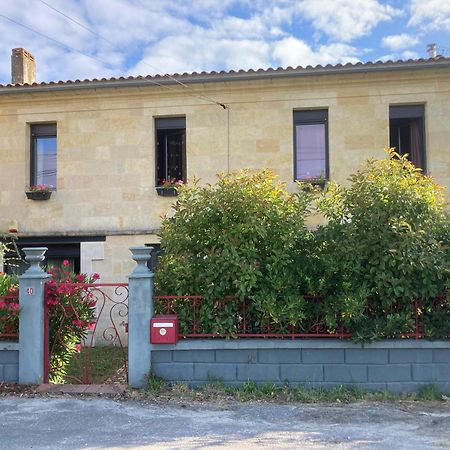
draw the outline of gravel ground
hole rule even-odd
[[[183,403],[108,399],[98,398],[50,397],[38,396],[34,398],[7,395],[0,399],[0,448],[9,450],[20,449],[67,449],[160,448],[195,449],[251,448],[360,449],[415,449],[450,448],[450,405],[446,403],[422,403],[416,402],[394,403],[360,403],[324,405],[314,404],[280,404],[257,402],[242,403],[231,400],[216,402],[200,402]]]

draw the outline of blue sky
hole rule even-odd
[[[10,83],[10,56],[12,47],[25,47],[36,57],[38,81],[96,78],[116,76],[202,71],[334,64],[339,63],[427,57],[426,45],[435,41],[439,53],[450,58],[450,0],[185,0],[3,0],[0,15],[0,83]],[[35,29],[38,34],[24,27]]]

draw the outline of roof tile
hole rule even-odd
[[[408,69],[415,68],[441,66],[447,67],[450,62],[450,58],[439,56],[435,58],[424,59],[422,58],[414,60],[413,59],[392,61],[393,60],[384,61],[347,63],[343,64],[339,63],[334,65],[328,64],[324,66],[319,64],[315,66],[307,65],[306,67],[298,66],[294,68],[290,66],[283,68],[281,67],[275,68],[239,70],[200,72],[166,74],[129,76],[102,78],[66,80],[53,81],[28,84],[0,84],[0,91],[19,89],[26,91],[29,87],[45,87],[78,84],[83,85],[88,85],[96,83],[105,83],[103,84],[141,80],[160,80],[165,79],[169,82],[176,82],[175,78],[179,77],[184,81],[190,81],[195,82],[199,78],[209,78],[211,82],[216,78],[222,78],[228,76],[232,79],[241,79],[241,76],[246,74],[251,77],[260,76],[274,73],[278,75],[286,73],[293,76],[298,75],[311,75],[342,70],[344,72],[349,72],[352,68],[357,69],[364,68],[368,70],[376,68],[384,68],[388,69],[393,68],[400,69],[404,66],[408,66]]]

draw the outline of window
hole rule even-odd
[[[410,161],[418,168],[426,169],[425,150],[424,125],[424,105],[414,105],[412,106],[390,106],[389,113],[390,125],[390,147],[395,147],[397,152],[402,155],[407,154]]]
[[[156,136],[156,185],[159,186],[163,184],[165,180],[186,181],[186,119],[183,117],[175,118],[159,118],[155,120]]]
[[[294,111],[294,139],[295,157],[294,166],[295,180],[304,180],[322,178],[328,178],[328,110],[305,110],[303,111]]]
[[[76,273],[79,273],[81,269],[81,262],[82,256],[81,243],[92,242],[105,242],[105,236],[38,236],[34,237],[20,237],[15,241],[16,247],[20,255],[21,260],[15,261],[14,265],[5,266],[6,273],[20,275],[30,266],[24,259],[24,255],[22,249],[25,247],[48,247],[45,257],[42,267],[47,270],[55,267],[64,268],[64,270],[72,270]],[[62,266],[65,259],[69,262],[69,266]],[[16,253],[12,253],[5,256],[16,257]],[[86,261],[86,254],[84,258]]]
[[[46,244],[45,245],[48,249],[45,255],[45,259],[42,265],[42,267],[46,270],[56,267],[63,269],[63,263],[66,259],[69,263],[69,266],[64,266],[64,270],[70,270],[79,273],[80,269],[80,244]],[[25,261],[22,248],[27,247],[42,247],[43,244],[32,242],[34,239],[27,239],[23,240],[19,240],[17,244],[21,259],[13,265],[6,267],[6,272],[17,276],[22,275],[29,266],[29,263]],[[32,243],[23,244],[22,241],[29,241]]]
[[[46,185],[56,187],[57,147],[57,143],[56,124],[40,124],[38,125],[31,125],[31,168],[30,185]]]

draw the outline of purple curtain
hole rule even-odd
[[[297,168],[296,179],[300,180],[304,180],[316,178],[325,177],[326,169],[326,152],[325,129],[325,124],[304,124],[296,126],[296,156]]]
[[[57,165],[57,148],[56,137],[37,137],[35,140],[36,162],[35,160],[36,167],[35,180],[35,184],[40,185],[47,185],[56,187]]]
[[[411,140],[410,158],[411,162],[417,167],[419,168],[423,167],[422,162],[423,164],[421,152],[420,137],[420,126],[419,119],[411,120],[410,127],[410,142]]]

